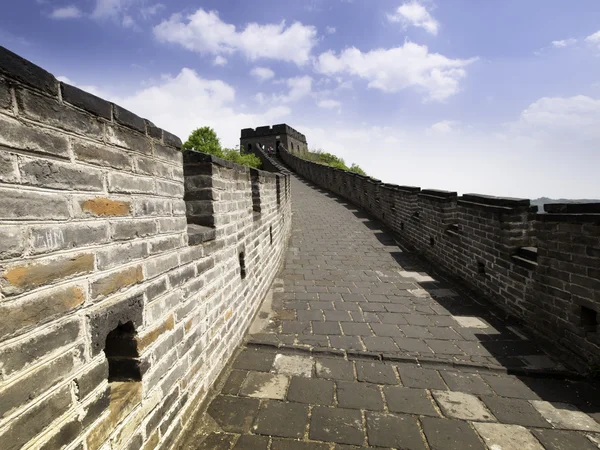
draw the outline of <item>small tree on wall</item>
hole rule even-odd
[[[215,131],[211,127],[206,126],[193,130],[188,139],[183,145],[183,149],[197,151],[210,154],[222,158],[223,154],[220,141]]]

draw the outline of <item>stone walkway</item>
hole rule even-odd
[[[573,376],[515,327],[494,316],[485,303],[454,286],[409,253],[401,251],[389,234],[355,207],[299,179],[292,178],[293,232],[285,267],[274,287],[273,298],[266,302],[246,343],[225,375],[216,396],[187,439],[184,449],[264,449],[279,450],[380,448],[450,450],[483,449],[498,450],[597,450],[600,446],[600,388]]]

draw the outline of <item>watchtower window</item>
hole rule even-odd
[[[108,382],[138,382],[142,380],[139,354],[137,349],[136,334],[134,324],[130,321],[124,324],[120,324],[107,335],[106,344],[104,351],[108,360],[109,370]]]
[[[580,306],[580,315],[581,325],[585,330],[586,332],[595,333],[598,331],[598,327],[599,323],[598,318],[598,314],[594,309],[588,308],[584,306]]]

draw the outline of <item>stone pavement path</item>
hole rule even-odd
[[[182,448],[199,449],[338,449],[377,448],[450,450],[477,449],[504,450],[598,450],[600,446],[600,390],[595,384],[571,377],[561,365],[514,326],[503,322],[482,302],[447,281],[409,253],[401,251],[389,234],[355,207],[299,179],[292,178],[293,232],[284,269],[276,282],[271,303],[258,315],[256,328],[224,376],[215,397]]]

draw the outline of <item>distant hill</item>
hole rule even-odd
[[[538,205],[538,211],[541,213],[545,212],[543,206],[544,204],[559,203],[600,203],[600,199],[553,199],[545,197],[542,197],[531,201],[531,205]]]

